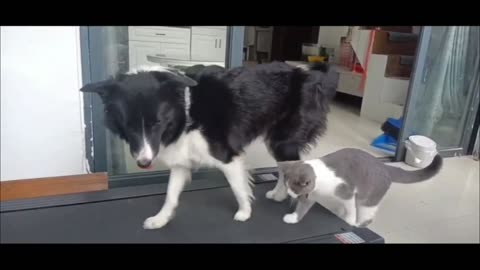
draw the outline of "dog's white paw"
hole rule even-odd
[[[276,192],[275,190],[271,190],[266,193],[266,198],[279,202],[281,202],[285,200],[288,196],[288,194],[286,193]]]
[[[283,218],[283,220],[285,223],[292,224],[298,223],[298,217],[297,213],[292,213],[290,214],[286,214]]]
[[[164,226],[168,223],[169,219],[167,217],[163,216],[153,216],[148,218],[147,218],[144,223],[143,226],[144,229],[158,229]]]
[[[241,221],[245,221],[249,219],[251,215],[251,210],[240,210],[238,211],[237,211],[234,217],[234,220]]]

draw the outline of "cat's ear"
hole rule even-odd
[[[282,162],[277,162],[279,170],[279,171],[284,173],[290,169],[291,167],[296,166],[294,165],[298,163],[301,161],[280,161]]]

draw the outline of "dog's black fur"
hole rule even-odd
[[[196,66],[185,70],[186,76],[174,70],[167,72],[150,71],[119,75],[107,81],[87,85],[80,90],[87,92],[96,92],[101,96],[105,106],[106,127],[129,143],[132,154],[137,153],[144,133],[152,145],[155,157],[158,153],[160,144],[166,146],[174,142],[185,132],[200,129],[209,144],[210,154],[224,163],[228,163],[236,156],[242,153],[245,147],[259,136],[263,136],[276,161],[298,160],[301,152],[308,149],[326,129],[329,100],[334,96],[339,74],[322,64],[311,66],[309,71],[293,67],[284,63],[275,62],[251,67],[239,67],[228,70],[215,66],[208,67]],[[191,121],[188,125],[185,110],[184,91],[185,87],[190,87],[191,99],[190,115]]]

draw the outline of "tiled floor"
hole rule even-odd
[[[479,210],[479,162],[474,160],[470,157],[445,158],[443,170],[435,177],[425,182],[409,185],[393,184],[389,192],[384,199],[374,222],[370,225],[370,229],[382,235],[388,243],[479,243]],[[409,167],[404,164],[394,164],[405,168]]]
[[[444,169],[436,177],[426,182],[409,185],[393,184],[389,192],[384,199],[375,220],[369,227],[384,237],[388,243],[436,243],[447,242],[452,243],[479,242],[479,161],[474,161],[471,157],[445,158]],[[358,111],[339,104],[335,104],[329,116],[329,124],[327,133],[321,140],[318,146],[305,157],[316,157],[321,156],[344,147],[354,147],[363,149],[377,156],[386,156],[383,152],[377,151],[370,146],[371,141],[381,133],[380,124],[359,117]],[[263,144],[255,143],[247,150],[247,161],[250,167],[268,167],[275,166],[275,162],[270,156]],[[409,168],[406,164],[400,163],[393,165]]]

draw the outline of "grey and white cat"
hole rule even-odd
[[[437,155],[429,166],[423,169],[412,171],[386,165],[380,160],[366,152],[358,149],[346,148],[327,155],[321,158],[303,161],[293,161],[279,162],[279,169],[285,182],[287,194],[298,201],[294,212],[284,216],[283,220],[287,223],[296,223],[300,221],[314,204],[328,199],[337,203],[342,211],[335,213],[352,226],[362,227],[366,226],[372,222],[381,201],[392,183],[415,183],[429,179],[438,173],[443,163],[441,156]]]

